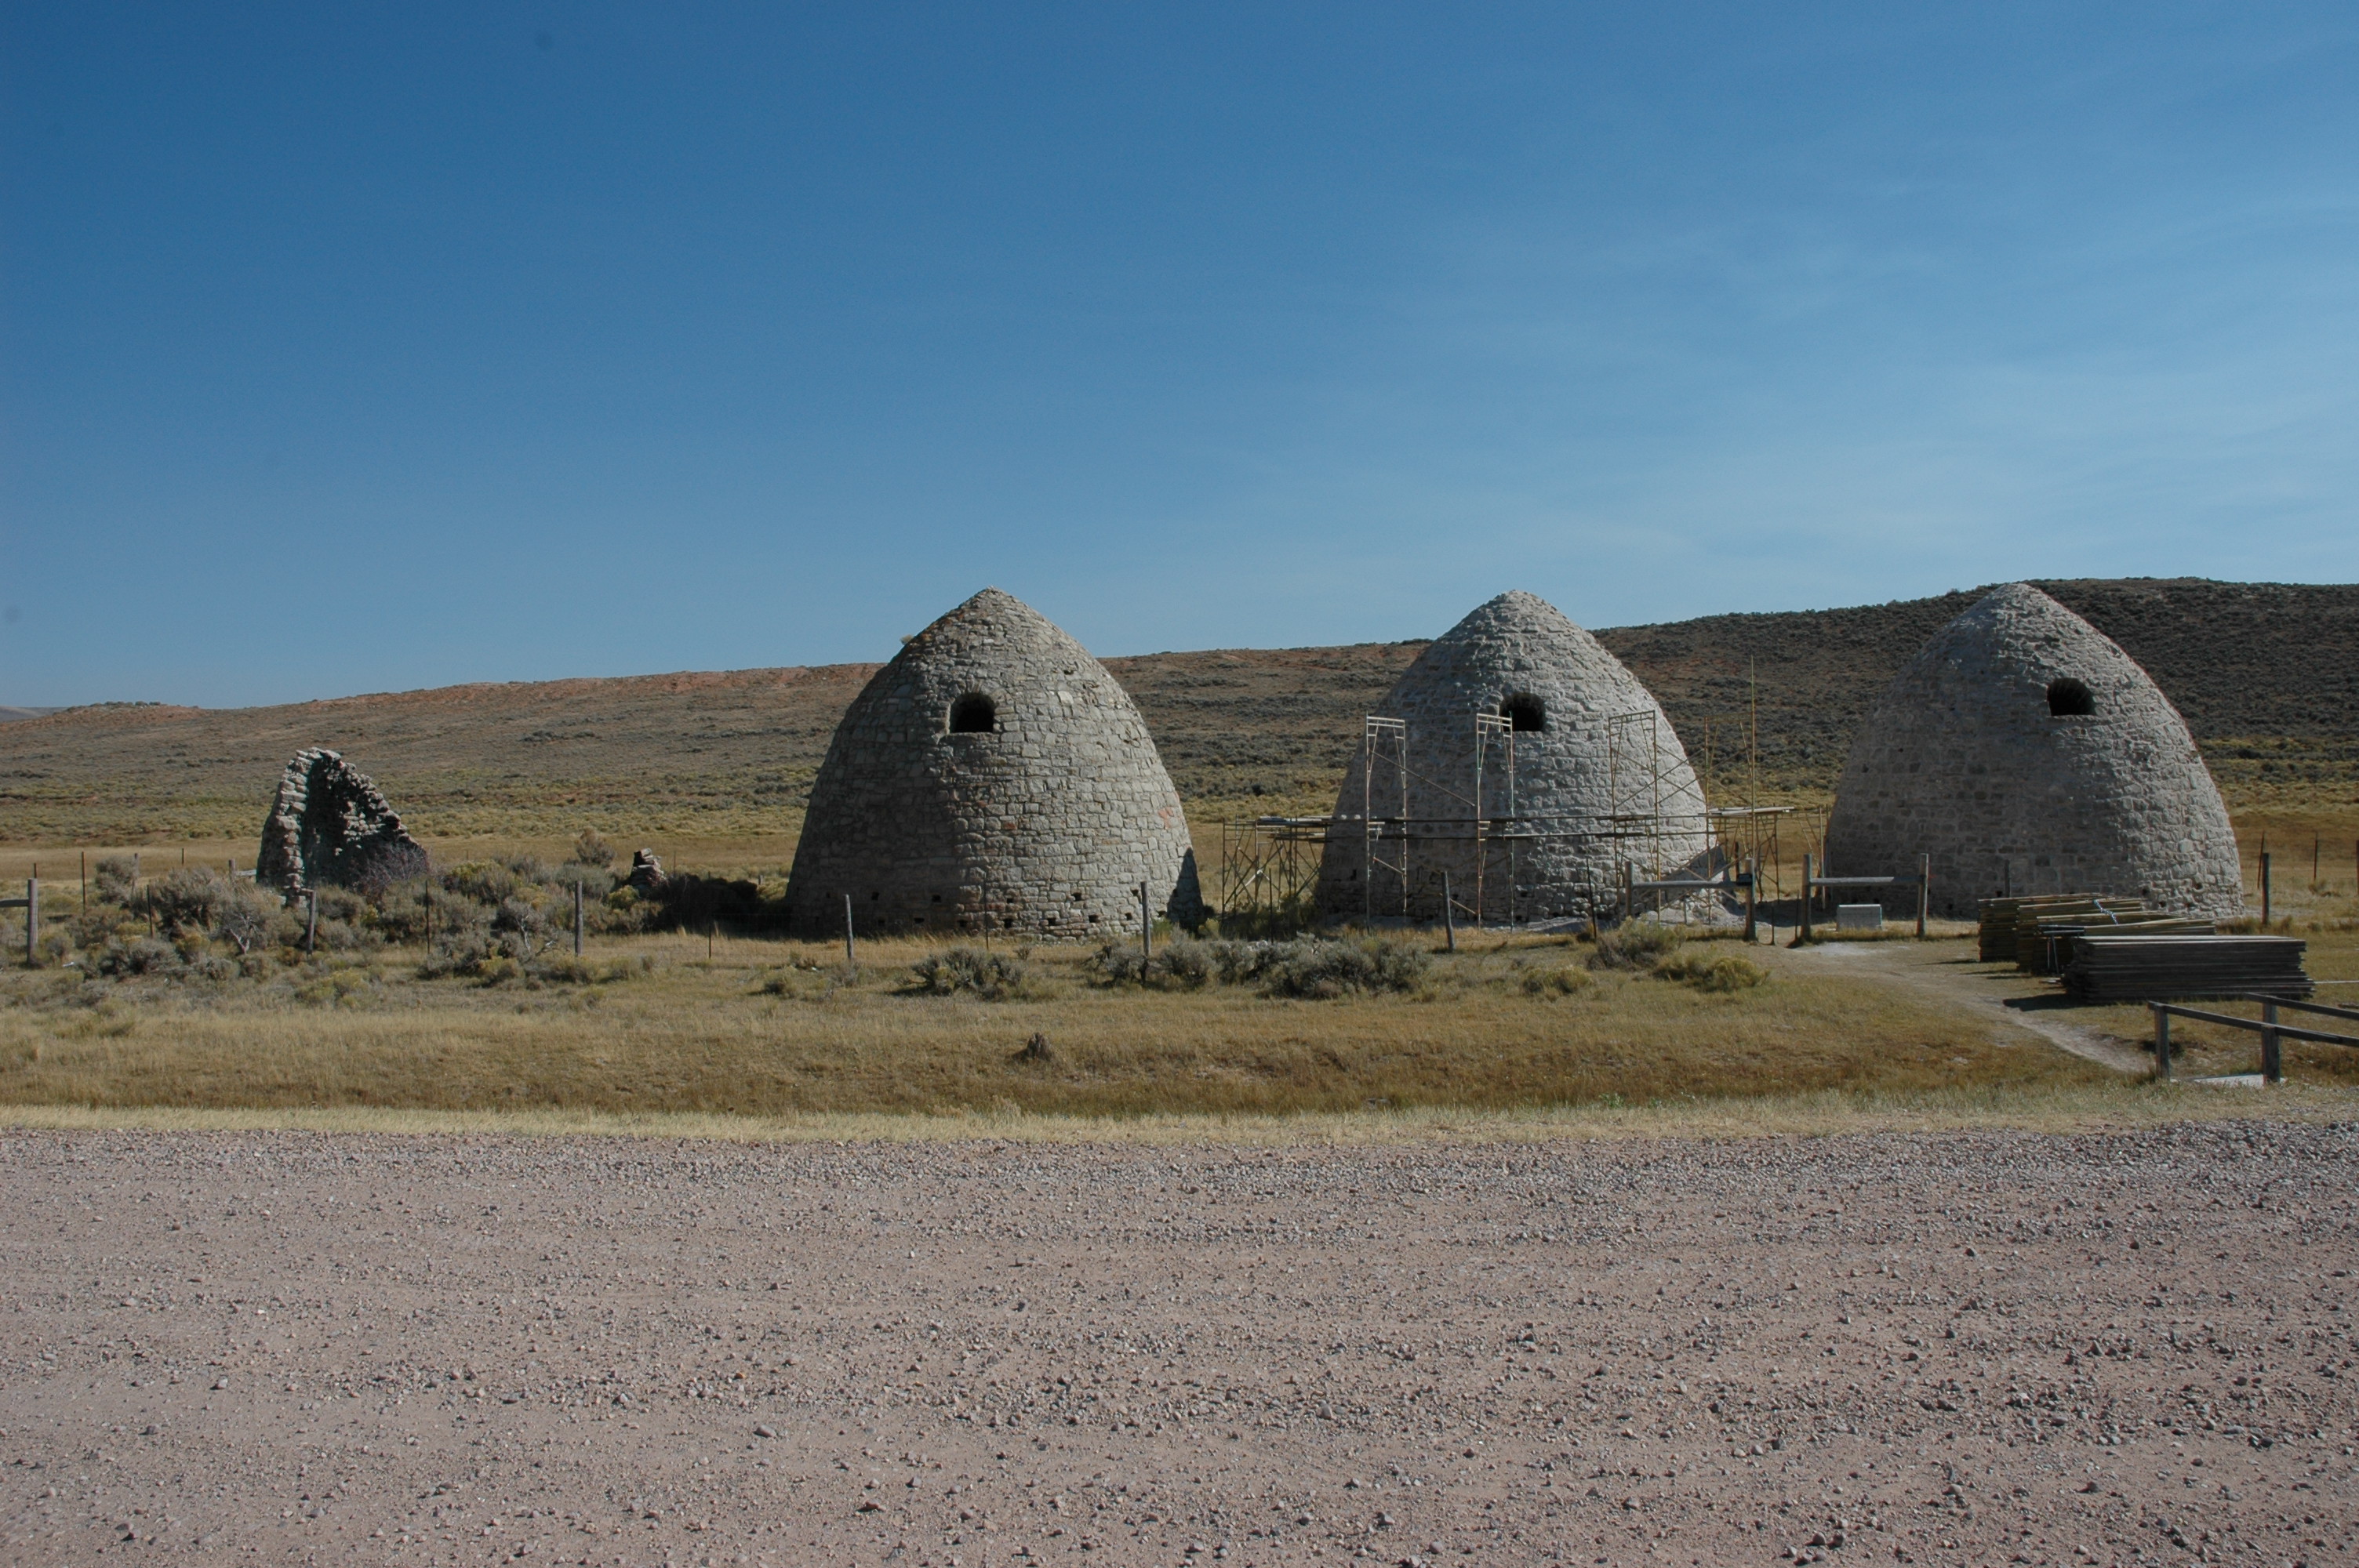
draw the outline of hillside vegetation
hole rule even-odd
[[[436,838],[556,838],[592,826],[614,838],[791,837],[837,716],[878,665],[856,665],[473,686],[222,711],[144,704],[102,704],[0,724],[0,839],[18,845],[236,839],[255,834],[284,761],[307,743],[334,746],[375,777],[420,833]],[[2136,579],[2042,583],[2144,663],[2188,718],[2233,804],[2247,808],[2345,806],[2359,801],[2359,588]],[[1764,794],[1809,801],[1830,791],[1852,735],[1894,672],[1980,591],[1851,609],[1714,617],[1597,633],[1658,697],[1723,799],[1740,794],[1755,701]],[[1199,824],[1269,810],[1325,810],[1361,723],[1423,643],[1166,654],[1107,660],[1144,711],[1181,793]]]

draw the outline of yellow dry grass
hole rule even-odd
[[[1591,1105],[1484,1109],[1444,1107],[1289,1115],[1159,1114],[1131,1117],[1061,1116],[1000,1109],[956,1114],[822,1113],[766,1117],[690,1112],[617,1113],[580,1110],[450,1111],[357,1107],[218,1108],[162,1106],[0,1105],[0,1127],[74,1130],[126,1130],[219,1134],[263,1130],[434,1137],[600,1136],[754,1141],[897,1142],[961,1141],[1105,1144],[1362,1145],[1683,1138],[1822,1137],[1876,1132],[1929,1133],[2014,1130],[2063,1134],[2115,1131],[2187,1121],[2264,1118],[2275,1121],[2341,1121],[2359,1108],[2359,1093],[2330,1085],[2291,1084],[2267,1092],[2120,1081],[2064,1086],[1973,1087],[1901,1093],[1819,1093],[1621,1106]]]
[[[1827,1093],[1877,1096],[2086,1087],[2107,1075],[2017,1032],[1960,1016],[1873,982],[1785,971],[1756,989],[1717,995],[1648,977],[1608,973],[1584,992],[1546,1000],[1526,993],[1527,970],[1581,961],[1577,946],[1484,937],[1483,949],[1440,960],[1429,993],[1319,1001],[1275,1000],[1236,987],[1172,994],[1090,984],[1079,948],[1034,953],[1035,995],[1004,1002],[907,994],[907,964],[928,949],[917,944],[867,945],[856,981],[830,974],[837,950],[777,943],[725,942],[709,962],[702,940],[661,937],[602,946],[593,957],[650,959],[653,972],[612,983],[529,990],[411,978],[411,956],[395,954],[208,990],[158,982],[104,985],[51,972],[11,975],[0,1023],[0,1104],[113,1107],[730,1115],[767,1118],[822,1115],[1273,1116],[1425,1108],[1614,1107]],[[1050,1044],[1045,1064],[1016,1057],[1036,1033]]]

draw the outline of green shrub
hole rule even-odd
[[[572,852],[575,862],[585,867],[605,868],[611,865],[614,857],[614,851],[605,839],[593,828],[584,828],[573,842]]]
[[[931,995],[972,994],[988,1000],[1003,1000],[1021,994],[1028,979],[1028,967],[1011,956],[958,946],[939,954],[929,955],[911,967],[914,989]]]
[[[510,896],[501,901],[491,918],[491,927],[495,932],[514,933],[531,942],[537,942],[546,936],[549,930],[549,923],[544,912],[539,906],[521,896]]]
[[[1317,928],[1322,916],[1309,898],[1294,898],[1269,909],[1229,911],[1208,922],[1206,928],[1227,939],[1274,942],[1290,939]]]
[[[1144,958],[1136,944],[1115,939],[1102,943],[1089,962],[1103,985],[1141,985],[1162,989],[1195,990],[1212,983],[1239,984],[1257,977],[1264,955],[1279,947],[1279,944],[1175,937],[1158,949],[1151,960]]]
[[[281,901],[248,883],[240,882],[215,906],[210,922],[212,935],[235,946],[243,956],[267,941],[273,921],[284,914]]]
[[[518,877],[509,867],[494,860],[464,863],[443,875],[442,883],[446,892],[474,903],[495,907],[517,892]]]
[[[1526,994],[1535,997],[1551,999],[1579,994],[1594,989],[1597,983],[1593,976],[1586,969],[1567,965],[1526,970],[1520,983]]]
[[[1190,938],[1179,938],[1169,942],[1154,956],[1153,967],[1166,984],[1175,989],[1193,990],[1202,989],[1215,978],[1218,968],[1216,945]]]
[[[1657,965],[1652,972],[1658,978],[1691,985],[1703,991],[1731,992],[1760,985],[1770,977],[1767,969],[1745,957],[1731,954],[1710,957],[1692,951],[1669,957]]]
[[[1302,936],[1255,955],[1264,996],[1321,1000],[1362,993],[1419,991],[1425,986],[1430,968],[1430,957],[1420,947],[1394,939],[1374,938],[1353,942]]]
[[[495,954],[495,945],[487,930],[455,930],[439,935],[432,948],[419,963],[416,971],[419,979],[474,976]]]
[[[123,857],[106,857],[99,861],[91,879],[91,892],[98,900],[128,906],[136,892],[137,866],[134,860]]]
[[[173,933],[193,929],[209,929],[214,925],[222,910],[235,900],[241,889],[233,880],[209,867],[178,867],[153,881],[139,897],[138,905],[152,915],[163,931]]]
[[[369,900],[353,890],[339,886],[327,885],[310,891],[322,924],[332,920],[350,925],[359,923],[368,915],[371,908]]]
[[[153,936],[141,936],[127,943],[112,937],[92,955],[92,967],[97,973],[121,978],[136,976],[167,977],[177,973],[184,967],[180,953],[170,942]]]
[[[551,956],[526,968],[531,977],[550,983],[582,984],[603,984],[626,980],[653,972],[654,962],[651,957],[601,961],[576,957],[569,954]]]
[[[558,867],[551,874],[560,902],[570,910],[573,887],[581,886],[586,907],[593,909],[604,901],[616,885],[617,880],[611,869],[576,861]]]
[[[1677,929],[1651,921],[1631,920],[1613,929],[1599,933],[1587,960],[1591,968],[1654,969],[1679,948],[1682,939]]]

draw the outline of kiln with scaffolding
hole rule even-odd
[[[1462,788],[1412,764],[1408,722],[1390,715],[1366,715],[1362,737],[1360,811],[1316,817],[1269,817],[1223,825],[1223,912],[1261,917],[1313,915],[1321,868],[1333,848],[1357,849],[1360,916],[1372,919],[1464,919],[1477,925],[1522,925],[1536,917],[1598,918],[1637,912],[1633,889],[1649,889],[1652,906],[1680,903],[1717,896],[1736,886],[1712,850],[1720,826],[1657,709],[1611,715],[1605,722],[1607,788],[1602,811],[1572,813],[1531,810],[1518,794],[1516,715],[1506,712],[1470,714]],[[1611,874],[1572,887],[1579,908],[1538,908],[1527,876],[1537,857],[1561,861],[1564,849],[1586,845],[1611,851],[1581,859],[1614,867]]]

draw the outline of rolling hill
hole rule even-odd
[[[0,842],[71,844],[253,836],[286,758],[306,743],[336,746],[374,776],[422,832],[436,837],[556,837],[592,825],[614,839],[789,835],[838,715],[877,665],[853,665],[470,686],[235,710],[114,703],[71,708],[0,724]],[[2359,803],[2359,587],[2223,583],[2192,579],[2089,579],[2040,584],[2138,657],[2182,709],[2233,802],[2245,806]],[[1897,669],[1976,592],[1844,609],[1724,616],[1602,630],[1597,635],[1657,693],[1699,762],[1709,752],[1717,798],[1743,793],[1746,733],[1756,701],[1764,796],[1823,799],[1855,729]],[[1106,661],[1137,701],[1198,823],[1271,810],[1324,810],[1365,715],[1424,643],[1404,642],[1334,647],[1157,654]]]

